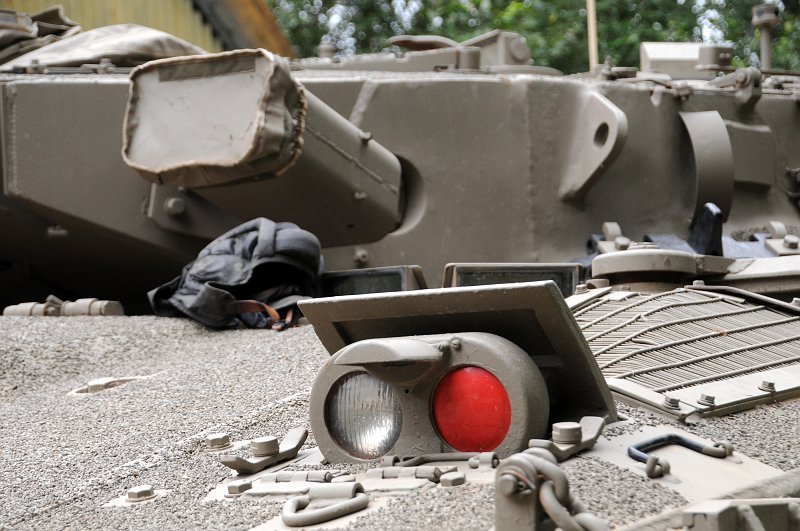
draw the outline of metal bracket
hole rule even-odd
[[[572,139],[570,164],[566,169],[559,191],[561,201],[582,200],[588,191],[597,181],[603,172],[617,157],[624,146],[628,130],[628,122],[625,113],[605,97],[597,92],[592,91],[586,93],[584,105],[576,114],[577,118],[573,131],[578,131]]]
[[[716,111],[705,111],[701,112],[679,112],[688,133],[694,157],[696,178],[696,192],[692,224],[696,223],[706,203],[714,203],[721,209],[723,222],[727,220],[733,200],[734,176],[733,152],[728,131],[720,114]]]
[[[294,428],[288,432],[281,442],[277,453],[269,456],[249,459],[234,455],[224,455],[220,456],[220,462],[224,465],[243,475],[256,473],[270,466],[286,460],[294,458],[304,443],[308,435],[308,430],[301,428]]]
[[[762,72],[756,68],[752,67],[748,67],[739,69],[720,78],[716,78],[708,82],[708,85],[722,87],[736,87],[735,101],[741,106],[752,108],[762,96]]]
[[[711,457],[724,458],[733,454],[733,448],[731,444],[725,441],[717,442],[712,446],[707,446],[701,443],[677,434],[666,434],[630,446],[627,451],[628,455],[635,460],[646,464],[646,472],[649,478],[657,478],[669,474],[670,468],[667,460],[647,453],[648,451],[672,444],[676,444]]]
[[[242,220],[238,219],[203,197],[192,191],[173,185],[166,185],[152,184],[148,203],[147,216],[160,227],[168,231],[193,237],[211,240],[240,224]]]

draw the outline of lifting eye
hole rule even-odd
[[[487,370],[474,366],[462,366],[451,371],[444,376],[435,389],[433,397],[433,415],[436,428],[443,439],[456,450],[466,452],[481,452],[495,450],[507,436],[511,422],[511,405],[505,388],[498,378]]]

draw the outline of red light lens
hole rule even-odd
[[[448,373],[439,383],[434,393],[433,402],[433,414],[436,427],[440,435],[450,446],[459,451],[472,452],[491,451],[498,447],[506,437],[511,423],[511,405],[506,391],[502,383],[490,372],[477,366],[462,366]]]

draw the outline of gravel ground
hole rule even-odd
[[[283,436],[291,427],[308,427],[308,393],[316,373],[328,356],[309,326],[278,333],[267,331],[210,331],[188,320],[148,317],[98,318],[1,318],[0,323],[0,440],[4,465],[0,470],[0,527],[27,529],[77,528],[198,529],[248,529],[279,514],[281,502],[239,500],[207,503],[201,502],[207,493],[231,474],[214,456],[200,451],[205,434],[226,430],[235,441],[266,435]],[[379,509],[351,522],[349,529],[414,529],[440,527],[451,529],[486,529],[493,525],[494,485],[471,483],[461,487],[439,488],[395,498]],[[682,496],[588,454],[564,464],[574,493],[592,511],[616,526],[686,504]],[[728,439],[741,452],[787,471],[800,465],[799,401],[765,406],[719,419],[704,419],[691,426],[675,424],[709,439]],[[103,507],[133,486],[148,483],[169,491],[167,495],[133,507]],[[620,412],[632,421],[606,430],[609,437],[650,425],[672,422],[663,417],[621,404]],[[92,395],[70,393],[96,377],[145,377]],[[305,447],[314,445],[311,435]]]

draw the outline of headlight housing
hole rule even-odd
[[[400,434],[403,419],[400,403],[392,386],[363,371],[354,371],[344,375],[335,382],[325,400],[324,417],[325,425],[333,440],[347,453],[359,459],[376,459],[387,453],[395,444]]]

